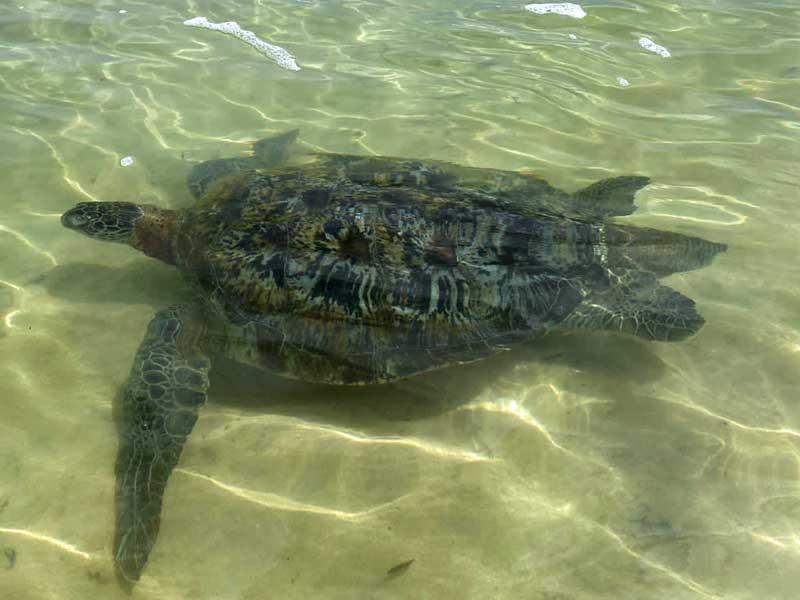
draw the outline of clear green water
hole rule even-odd
[[[670,277],[669,284],[695,299],[708,324],[694,339],[670,346],[607,335],[552,334],[527,350],[383,389],[336,391],[285,383],[225,364],[215,370],[212,394],[166,493],[161,535],[133,599],[250,599],[271,598],[782,599],[796,598],[800,584],[800,294],[798,164],[800,160],[800,12],[793,1],[584,2],[585,20],[524,13],[519,2],[394,1],[114,2],[16,0],[0,6],[0,571],[0,598],[125,598],[112,576],[114,420],[111,413],[150,315],[185,294],[176,273],[128,248],[93,242],[60,228],[57,216],[76,202],[91,199],[135,200],[176,207],[191,202],[183,178],[196,161],[241,153],[254,138],[300,126],[305,148],[444,159],[470,165],[533,171],[569,191],[606,176],[645,173],[655,181],[636,197],[640,210],[628,221],[726,242],[730,249],[704,270]],[[216,22],[232,20],[294,53],[303,70],[288,72],[233,37],[181,25],[198,14]],[[647,36],[673,52],[667,59],[640,49],[637,38]],[[414,558],[406,572],[387,579],[388,568]]]

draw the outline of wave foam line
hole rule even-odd
[[[640,37],[639,40],[639,45],[646,50],[657,54],[663,57],[663,58],[667,58],[671,56],[670,51],[666,48],[662,46],[657,44],[650,39],[646,37]]]
[[[278,65],[285,69],[295,71],[301,70],[294,58],[288,51],[281,47],[266,42],[258,37],[251,31],[242,29],[237,23],[232,21],[220,23],[214,23],[209,21],[204,17],[197,17],[184,21],[183,24],[188,26],[204,28],[225,33],[233,36],[256,48],[258,51],[276,61]]]
[[[534,3],[523,6],[525,10],[537,14],[556,14],[564,16],[568,16],[574,18],[583,18],[587,15],[580,5],[572,3]]]

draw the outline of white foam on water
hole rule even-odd
[[[665,58],[670,57],[671,53],[664,47],[657,44],[648,38],[642,36],[639,40],[639,45],[643,48],[651,52],[653,52]]]
[[[557,14],[565,16],[569,16],[575,18],[583,18],[587,15],[580,5],[572,3],[535,3],[526,5],[525,4],[524,9],[535,14]]]
[[[134,158],[131,156],[125,156],[120,160],[120,164],[122,167],[126,167],[131,166],[134,162]]]
[[[620,86],[624,87],[628,87],[630,84],[628,80],[622,77],[617,77],[616,81],[617,81]]]
[[[266,42],[256,36],[253,32],[243,29],[235,22],[211,23],[204,17],[197,17],[184,21],[183,24],[188,26],[204,28],[225,33],[234,36],[257,49],[260,52],[273,59],[283,68],[288,70],[299,71],[300,69],[292,55],[283,48]]]

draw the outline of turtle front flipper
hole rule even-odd
[[[266,169],[279,166],[285,162],[289,155],[291,146],[296,140],[299,134],[299,128],[278,135],[261,139],[253,144],[252,156],[246,156],[230,158],[209,160],[196,165],[191,170],[187,178],[187,184],[192,195],[197,199],[202,198],[208,191],[212,184],[227,175],[239,171],[251,171],[257,169]]]
[[[157,313],[148,326],[147,333],[138,350],[123,399],[116,470],[116,530],[114,546],[115,564],[118,574],[130,584],[139,579],[158,534],[163,494],[170,474],[178,462],[183,446],[197,419],[199,408],[205,403],[208,386],[209,360],[195,348],[198,331],[192,329],[190,313],[183,307],[170,307]]]
[[[288,160],[291,148],[299,135],[300,129],[295,129],[290,131],[274,136],[261,139],[253,144],[253,148],[254,156],[260,168],[270,168],[279,166]]]

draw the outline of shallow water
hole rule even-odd
[[[81,200],[133,200],[180,208],[191,202],[183,180],[193,164],[212,157],[238,155],[255,139],[300,126],[305,149],[446,159],[468,165],[533,171],[567,191],[615,174],[646,173],[655,182],[637,195],[638,212],[626,221],[725,242],[730,249],[703,270],[672,276],[666,283],[695,299],[708,324],[695,338],[676,344],[650,343],[608,334],[552,333],[530,348],[380,389],[334,390],[285,382],[227,363],[216,365],[210,399],[169,484],[159,540],[132,598],[471,598],[592,599],[795,598],[800,580],[800,279],[797,163],[800,158],[800,12],[791,1],[585,2],[585,19],[522,12],[522,3],[455,1],[58,2],[21,0],[0,6],[0,553],[0,598],[124,598],[112,575],[115,426],[112,411],[147,323],[155,311],[187,294],[176,272],[127,248],[88,240],[60,227],[57,215]],[[193,16],[234,21],[295,55],[301,71],[288,71],[234,37],[181,24]],[[670,49],[667,59],[638,46],[640,36]],[[388,578],[387,569],[412,558],[411,567]]]

